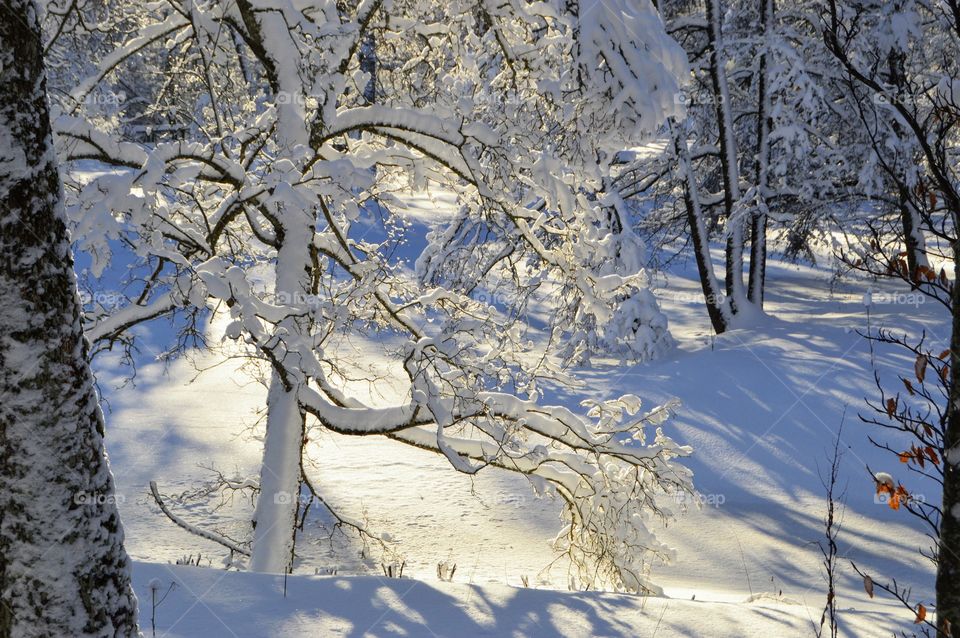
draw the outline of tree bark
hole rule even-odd
[[[768,79],[769,65],[767,45],[769,29],[773,28],[775,7],[774,0],[760,0],[761,8],[761,18],[760,27],[764,42],[764,49],[760,57],[758,85],[758,103],[757,140],[755,166],[755,180],[758,201],[765,202],[770,153],[769,140],[771,126]],[[751,221],[751,253],[748,286],[748,300],[759,308],[763,308],[767,251],[766,233],[767,225],[766,205],[763,209],[754,211]]]
[[[690,230],[698,272],[709,318],[715,333],[720,334],[726,331],[729,326],[729,308],[723,296],[717,288],[717,282],[709,251],[709,237],[701,209],[696,179],[692,169],[686,142],[673,124],[671,123],[674,147],[684,185],[683,194],[688,226]]]
[[[912,289],[917,289],[922,279],[919,270],[919,266],[928,266],[925,243],[920,221],[910,204],[905,185],[900,183],[898,190],[898,205],[907,261],[909,272],[909,279]]]
[[[260,481],[260,489],[255,514],[254,538],[250,564],[251,571],[273,573],[285,573],[291,570],[295,539],[295,529],[302,481],[300,466],[305,419],[296,396],[296,391],[285,387],[278,374],[274,373],[271,380],[267,405],[268,414]]]
[[[719,0],[706,0],[706,15],[709,50],[708,67],[712,86],[718,130],[724,209],[727,227],[725,287],[728,300],[734,315],[746,300],[743,279],[743,228],[734,209],[740,198],[739,171],[728,87],[722,56],[722,33]]]
[[[52,141],[37,8],[31,0],[6,0],[0,4],[0,637],[99,636],[137,636],[137,607],[130,580],[131,564],[125,551],[114,486],[103,444],[104,424],[87,359],[88,345],[82,333],[79,301]]]
[[[897,204],[907,257],[908,271],[908,276],[912,289],[917,289],[920,280],[919,265],[928,266],[924,239],[918,217],[911,205],[908,187],[904,179],[900,178],[894,178],[897,195]],[[904,90],[904,85],[906,81],[904,67],[906,56],[901,50],[892,50],[889,54],[887,60],[888,64],[886,80],[896,87],[898,93]],[[892,123],[892,128],[898,139],[904,139],[906,132],[900,124],[895,119]],[[883,152],[879,147],[876,152]]]
[[[943,635],[960,636],[960,239],[953,244],[954,277],[951,295],[952,327],[950,355],[950,381],[947,420],[943,443],[945,452],[941,522],[939,532],[939,543],[936,580],[936,609],[938,626]]]

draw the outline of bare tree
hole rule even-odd
[[[908,1],[894,3],[891,12],[872,12],[873,3],[828,1],[823,16],[823,38],[834,59],[843,70],[859,108],[867,112],[881,138],[887,130],[897,139],[910,138],[909,148],[916,148],[916,163],[889,163],[887,149],[879,149],[872,161],[888,166],[885,173],[895,183],[903,205],[910,207],[910,218],[921,222],[918,229],[900,223],[899,246],[891,250],[882,233],[875,231],[858,254],[845,257],[853,266],[880,275],[902,279],[947,307],[951,315],[950,348],[941,353],[925,353],[923,346],[888,336],[880,338],[896,341],[916,355],[919,393],[926,398],[938,420],[929,422],[924,414],[918,417],[891,397],[885,397],[882,407],[889,419],[920,439],[919,453],[915,450],[903,452],[919,464],[934,465],[943,489],[942,503],[922,517],[935,529],[937,574],[936,583],[937,631],[946,636],[955,633],[960,625],[960,285],[960,241],[956,232],[960,223],[960,181],[957,173],[958,129],[960,109],[958,53],[960,49],[960,4],[952,0],[937,5]],[[921,250],[932,256],[944,258],[948,266],[936,272],[910,253]],[[942,389],[931,393],[922,386],[927,368],[938,377]],[[923,243],[910,239],[916,232],[936,241]],[[936,454],[939,464],[934,464],[929,452]],[[905,387],[912,395],[918,388]]]

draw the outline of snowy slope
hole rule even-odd
[[[388,533],[407,576],[431,582],[379,581],[380,565],[353,537],[329,536],[329,519],[311,519],[298,550],[304,556],[286,602],[276,593],[281,586],[265,576],[142,564],[138,569],[139,588],[152,577],[183,578],[184,586],[162,607],[166,623],[181,608],[187,615],[167,636],[367,635],[364,623],[386,612],[388,618],[368,635],[526,635],[808,636],[825,598],[817,548],[825,506],[819,473],[845,411],[842,481],[846,487],[847,508],[840,540],[841,554],[882,578],[886,573],[913,584],[918,599],[930,604],[932,576],[914,549],[929,545],[914,520],[875,501],[866,465],[896,473],[901,467],[866,441],[870,429],[858,421],[865,396],[874,396],[873,362],[888,380],[892,369],[909,370],[912,364],[896,351],[871,351],[856,331],[867,329],[866,282],[849,282],[829,292],[827,271],[771,263],[768,309],[773,319],[711,339],[693,273],[675,268],[658,293],[680,346],[666,359],[638,367],[603,361],[580,373],[586,384],[579,394],[562,393],[549,399],[573,405],[586,396],[637,393],[650,405],[677,395],[684,404],[666,428],[697,450],[690,461],[705,506],[693,507],[661,534],[678,550],[678,561],[654,570],[671,599],[645,600],[618,596],[514,589],[525,579],[533,586],[567,589],[563,563],[542,571],[555,558],[548,543],[558,528],[557,503],[536,499],[521,478],[491,471],[471,478],[453,472],[443,459],[378,438],[354,439],[328,435],[311,442],[312,474],[333,505],[351,516],[366,519],[372,531]],[[98,378],[114,409],[108,416],[108,446],[121,495],[130,553],[141,562],[166,563],[201,552],[201,564],[219,568],[226,552],[166,521],[149,497],[146,485],[154,479],[170,497],[194,489],[212,476],[206,466],[240,476],[255,475],[260,453],[256,423],[265,392],[228,362],[197,375],[189,361],[174,362],[166,375],[160,363],[140,367],[137,390],[115,388],[122,372],[104,358]],[[888,601],[868,598],[844,560],[839,593],[844,635],[880,636],[910,625],[911,616]],[[250,504],[240,499],[189,506],[170,501],[183,517],[241,540],[249,537]],[[933,305],[873,304],[869,325],[901,326],[915,335],[925,329],[934,340],[947,338],[945,319]],[[374,345],[360,341],[345,344],[364,365],[379,367]],[[389,401],[404,388],[360,382],[355,389]],[[453,584],[436,582],[436,566],[441,560],[458,564]],[[196,363],[205,368],[218,361],[201,357]],[[229,627],[218,629],[217,615],[227,618]],[[916,494],[933,490],[908,484]],[[355,594],[341,605],[347,587]],[[305,577],[315,572],[336,578]]]
[[[591,593],[570,593],[490,585],[480,586],[365,577],[326,577],[290,576],[286,583],[286,596],[282,577],[187,567],[139,563],[133,572],[141,602],[142,629],[151,636],[150,584],[156,586],[159,600],[174,582],[176,586],[156,609],[156,635],[168,638],[260,638],[269,637],[298,638],[358,637],[457,638],[551,636],[572,638],[658,636],[809,636],[809,623],[799,606],[766,601],[743,605]],[[878,620],[862,614],[858,620]]]

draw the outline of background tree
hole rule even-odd
[[[812,3],[728,2],[704,2],[660,2],[668,31],[685,48],[693,74],[676,99],[685,106],[686,114],[670,124],[662,150],[646,149],[621,167],[613,185],[634,209],[634,222],[641,236],[651,239],[661,252],[689,254],[696,263],[707,311],[715,332],[720,333],[762,311],[768,244],[774,240],[786,257],[812,259],[815,253],[809,246],[824,238],[833,208],[845,197],[846,165],[842,160],[840,119],[831,102],[830,66],[823,63],[827,56]],[[719,276],[710,254],[711,243],[723,244],[723,269]],[[750,266],[745,269],[745,254],[749,243]]]
[[[907,386],[907,393],[920,395],[922,409],[899,404],[897,397],[884,397],[883,409],[895,428],[913,434],[919,441],[913,447],[933,452],[944,463],[928,471],[944,487],[940,507],[917,508],[936,533],[936,629],[939,635],[956,635],[960,622],[960,287],[956,284],[960,269],[960,241],[956,232],[960,221],[960,184],[957,173],[960,72],[960,5],[956,2],[844,2],[829,0],[823,7],[823,40],[849,85],[848,100],[861,115],[864,131],[875,141],[866,147],[873,151],[849,162],[859,166],[865,159],[867,171],[879,165],[881,179],[872,182],[879,199],[892,199],[893,206],[881,207],[867,225],[870,230],[855,251],[844,256],[851,266],[875,275],[899,278],[946,306],[951,316],[950,348],[941,353],[931,352],[924,342],[914,344],[884,334],[879,337],[907,348],[916,357],[918,389]],[[936,374],[941,387],[923,386],[925,375]],[[885,224],[883,213],[892,210],[899,223]],[[921,461],[911,448],[905,460],[919,465]]]

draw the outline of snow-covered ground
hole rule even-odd
[[[692,267],[680,265],[661,278],[658,294],[679,347],[663,360],[637,366],[602,361],[579,373],[584,388],[548,398],[574,407],[584,397],[638,394],[650,405],[678,396],[683,406],[664,428],[696,450],[690,460],[703,507],[693,507],[659,534],[679,551],[675,563],[654,567],[655,580],[666,589],[666,599],[568,592],[564,563],[555,560],[549,542],[559,528],[558,503],[536,498],[522,478],[490,470],[471,478],[454,472],[444,459],[378,437],[356,438],[329,435],[310,441],[311,475],[333,507],[389,537],[396,559],[404,563],[403,580],[381,578],[383,557],[364,549],[353,535],[329,534],[330,518],[311,517],[298,550],[303,560],[284,588],[282,578],[223,570],[224,549],[179,529],[159,512],[147,488],[154,479],[182,517],[241,541],[249,537],[250,504],[243,499],[178,499],[212,478],[211,467],[229,476],[255,476],[261,451],[259,414],[266,392],[238,369],[238,363],[207,356],[139,367],[135,388],[118,388],[125,372],[108,356],[99,360],[98,379],[110,403],[107,443],[120,494],[129,551],[138,562],[135,574],[145,626],[149,629],[151,579],[179,584],[157,610],[157,636],[811,636],[825,597],[819,550],[826,504],[821,480],[837,430],[843,421],[841,480],[846,506],[839,543],[842,557],[838,599],[842,636],[888,636],[912,622],[909,612],[882,598],[868,599],[848,560],[876,575],[912,584],[916,599],[931,603],[932,571],[915,550],[930,545],[913,518],[875,501],[873,483],[866,469],[900,472],[896,459],[871,447],[857,413],[865,413],[864,397],[875,397],[874,368],[894,387],[895,373],[913,367],[901,352],[871,348],[857,332],[886,325],[943,342],[948,336],[944,314],[932,304],[910,305],[912,297],[878,296],[867,314],[863,295],[873,283],[850,280],[831,286],[829,271],[775,262],[770,264],[767,320],[712,338]],[[354,389],[390,400],[403,388],[357,381]],[[370,366],[382,365],[370,343],[344,344]],[[437,580],[437,563],[457,564],[453,584]],[[201,568],[173,565],[178,559],[199,554]],[[930,486],[909,485],[914,493],[937,496]]]
[[[142,629],[151,636],[151,584],[156,588],[158,600],[167,596],[156,608],[156,635],[169,638],[220,637],[246,638],[364,636],[442,638],[561,636],[572,638],[624,636],[792,636],[811,635],[802,607],[772,600],[759,600],[749,604],[715,603],[597,593],[574,593],[510,587],[492,584],[482,586],[372,577],[329,577],[289,576],[286,581],[277,576],[145,563],[136,564],[134,575],[141,602]],[[877,616],[857,613],[861,624],[881,622]]]

